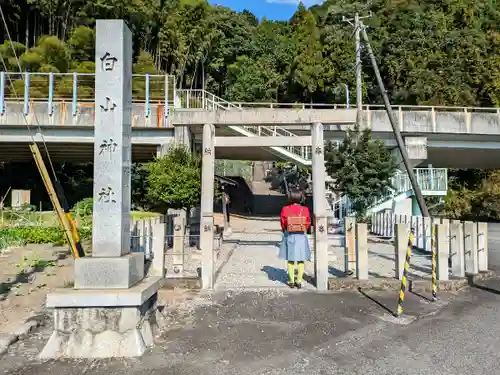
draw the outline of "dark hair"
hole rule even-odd
[[[304,196],[302,192],[298,190],[294,190],[296,191],[291,191],[288,197],[288,203],[291,204],[300,204],[303,202]]]

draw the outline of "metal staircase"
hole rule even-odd
[[[202,109],[214,111],[216,110],[233,111],[240,111],[244,109],[211,93],[204,90],[177,90],[176,107],[186,109]],[[311,146],[291,146],[287,147],[266,147],[270,152],[282,159],[302,166],[312,166],[312,159]],[[280,136],[293,137],[297,135],[279,126],[261,126],[228,126],[228,128],[237,133],[247,137],[264,136]]]
[[[447,168],[414,168],[415,176],[424,196],[442,196],[446,195],[448,188]],[[407,172],[399,171],[391,180],[391,184],[393,188],[389,193],[378,200],[369,208],[368,213],[376,212],[386,208],[388,202],[393,202],[399,199],[403,199],[413,195],[413,190]],[[350,201],[347,196],[343,196],[332,203],[332,209],[335,217],[342,219],[347,216],[355,214]]]

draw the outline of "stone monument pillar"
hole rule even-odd
[[[75,287],[71,290],[59,290],[47,296],[47,307],[54,308],[54,332],[40,355],[44,358],[70,357],[87,358],[131,357],[142,355],[148,346],[153,345],[152,329],[155,323],[156,304],[159,278],[144,278],[144,253],[130,253],[130,210],[131,192],[130,188],[132,100],[132,35],[123,20],[98,20],[96,40],[94,173],[94,192],[92,256],[75,260]]]

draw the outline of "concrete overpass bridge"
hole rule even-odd
[[[133,158],[136,162],[149,160],[175,139],[195,147],[200,147],[203,124],[210,123],[216,126],[216,136],[233,137],[234,147],[217,147],[216,158],[258,160],[287,160],[309,166],[311,159],[311,147],[302,145],[304,138],[310,135],[310,124],[320,121],[324,126],[324,138],[331,140],[341,140],[348,128],[353,126],[357,110],[334,104],[264,103],[231,103],[203,90],[179,90],[175,88],[175,78],[168,76],[138,75],[133,77],[134,100],[132,105],[133,121]],[[75,161],[91,160],[93,156],[93,127],[94,121],[93,74],[18,74],[0,72],[0,161],[31,159],[28,146],[32,136],[37,140],[42,140],[42,135],[54,160]],[[429,106],[396,106],[395,109],[408,151],[416,166],[420,164],[449,168],[500,168],[500,108],[435,107]],[[396,145],[388,118],[382,106],[368,105],[363,107],[362,126],[372,129],[374,137],[383,140],[389,148],[395,149]],[[252,144],[252,137],[261,135],[268,139],[259,138],[259,144]],[[282,146],[284,137],[288,138],[288,146]],[[9,84],[22,89],[14,92]],[[237,147],[243,143],[247,147]]]

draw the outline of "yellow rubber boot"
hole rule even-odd
[[[301,285],[303,281],[303,277],[305,269],[305,265],[304,262],[298,262],[297,268],[298,268],[297,282],[300,286]]]
[[[288,270],[289,283],[292,287],[293,286],[295,278],[295,266],[294,262],[288,262],[287,268]]]

